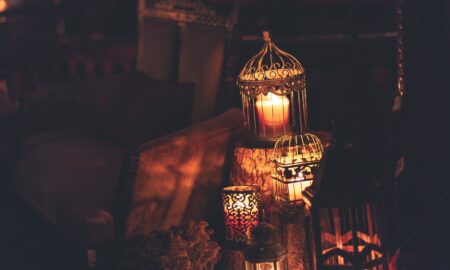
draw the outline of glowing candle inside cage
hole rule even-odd
[[[0,12],[2,12],[6,11],[6,10],[8,6],[8,5],[6,1],[7,0],[0,0]]]
[[[292,134],[281,136],[275,143],[273,155],[272,182],[275,201],[282,204],[295,205],[303,204],[303,191],[313,183],[316,171],[322,157],[323,147],[318,137],[310,133],[302,133],[300,134]]]
[[[253,263],[245,262],[245,270],[251,270],[255,269],[262,270],[271,270],[286,269],[288,268],[284,265],[287,263],[277,261],[275,262],[269,262],[257,263]]]
[[[269,92],[267,95],[259,95],[255,104],[258,115],[259,131],[260,134],[271,134],[274,136],[280,135],[290,131],[289,118],[289,99],[285,96],[280,96],[273,94]]]
[[[260,193],[260,187],[256,186],[230,186],[224,188],[222,193],[223,201],[224,213],[226,232],[226,239],[229,241],[240,242],[244,243],[250,241],[251,229],[258,225],[259,221]]]
[[[298,201],[302,199],[302,192],[308,187],[312,184],[312,180],[305,180],[304,176],[303,176],[302,172],[299,172],[297,176],[288,185],[289,201]]]

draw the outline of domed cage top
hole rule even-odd
[[[277,202],[292,204],[298,204],[302,203],[302,191],[311,185],[323,155],[323,146],[319,138],[313,134],[309,133],[302,134],[295,134],[285,135],[281,137],[276,141],[273,154],[273,169],[272,173],[273,187],[273,191],[274,197]]]
[[[263,35],[264,44],[262,49],[246,63],[237,78],[237,85],[240,91],[242,99],[243,111],[247,125],[254,136],[259,139],[275,141],[277,137],[294,131],[299,132],[306,132],[308,128],[307,98],[306,93],[305,71],[300,62],[292,55],[279,49],[271,40],[269,33],[265,31]]]

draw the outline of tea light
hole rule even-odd
[[[244,243],[248,242],[251,237],[251,229],[259,224],[260,190],[260,186],[248,185],[244,185],[240,186],[233,186],[225,187],[222,192],[224,213],[226,232],[226,240],[228,241]]]
[[[302,199],[302,192],[308,187],[312,184],[312,180],[305,180],[304,176],[303,176],[302,172],[299,172],[296,178],[289,182],[288,185],[288,191],[289,201],[298,201]]]

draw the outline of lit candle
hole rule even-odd
[[[308,187],[312,185],[316,171],[322,156],[323,147],[320,141],[315,135],[307,133],[294,134],[296,133],[282,136],[276,141],[273,154],[273,168],[272,172],[273,186],[273,194],[276,201],[282,204],[290,206],[295,204],[298,205],[303,203],[303,191]]]
[[[292,201],[298,201],[302,199],[302,192],[308,187],[312,184],[312,180],[305,180],[304,176],[303,176],[302,172],[299,172],[296,178],[293,179],[291,183],[288,184],[289,200]]]
[[[6,11],[6,10],[8,6],[8,5],[6,1],[7,0],[0,0],[0,12],[2,12]]]
[[[259,134],[265,135],[269,134],[272,136],[276,136],[290,132],[289,119],[289,99],[285,96],[280,96],[273,94],[269,92],[266,96],[262,94],[258,96],[258,100],[256,102],[256,107],[258,114]]]
[[[259,221],[260,190],[260,186],[230,186],[224,188],[222,193],[223,199],[224,214],[226,231],[226,239],[230,241],[241,242],[246,243],[250,238],[252,228],[258,225]]]

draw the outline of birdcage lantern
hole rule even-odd
[[[387,264],[385,248],[386,243],[385,236],[386,231],[383,212],[380,188],[363,158],[355,149],[342,146],[333,146],[326,151],[320,165],[319,173],[313,184],[304,191],[305,209],[309,216],[311,232],[311,249],[313,253],[314,270],[337,269],[350,269],[387,270]]]
[[[311,133],[303,133],[301,134],[295,134],[283,135],[276,141],[273,153],[273,164],[272,175],[273,195],[276,202],[282,206],[295,206],[303,203],[302,198],[302,192],[311,185],[317,172],[323,151],[323,147],[319,138],[315,135]]]
[[[287,250],[275,240],[275,228],[271,225],[263,222],[257,226],[252,230],[253,238],[253,244],[244,252],[245,264],[245,270],[288,270],[287,257]]]
[[[263,35],[264,44],[262,49],[247,62],[239,74],[237,79],[237,83],[242,99],[242,107],[245,120],[253,138],[258,141],[274,141],[280,136],[294,131],[299,132],[306,132],[308,128],[308,120],[305,75],[305,70],[299,61],[292,55],[279,49],[272,41],[268,32],[264,30]]]

